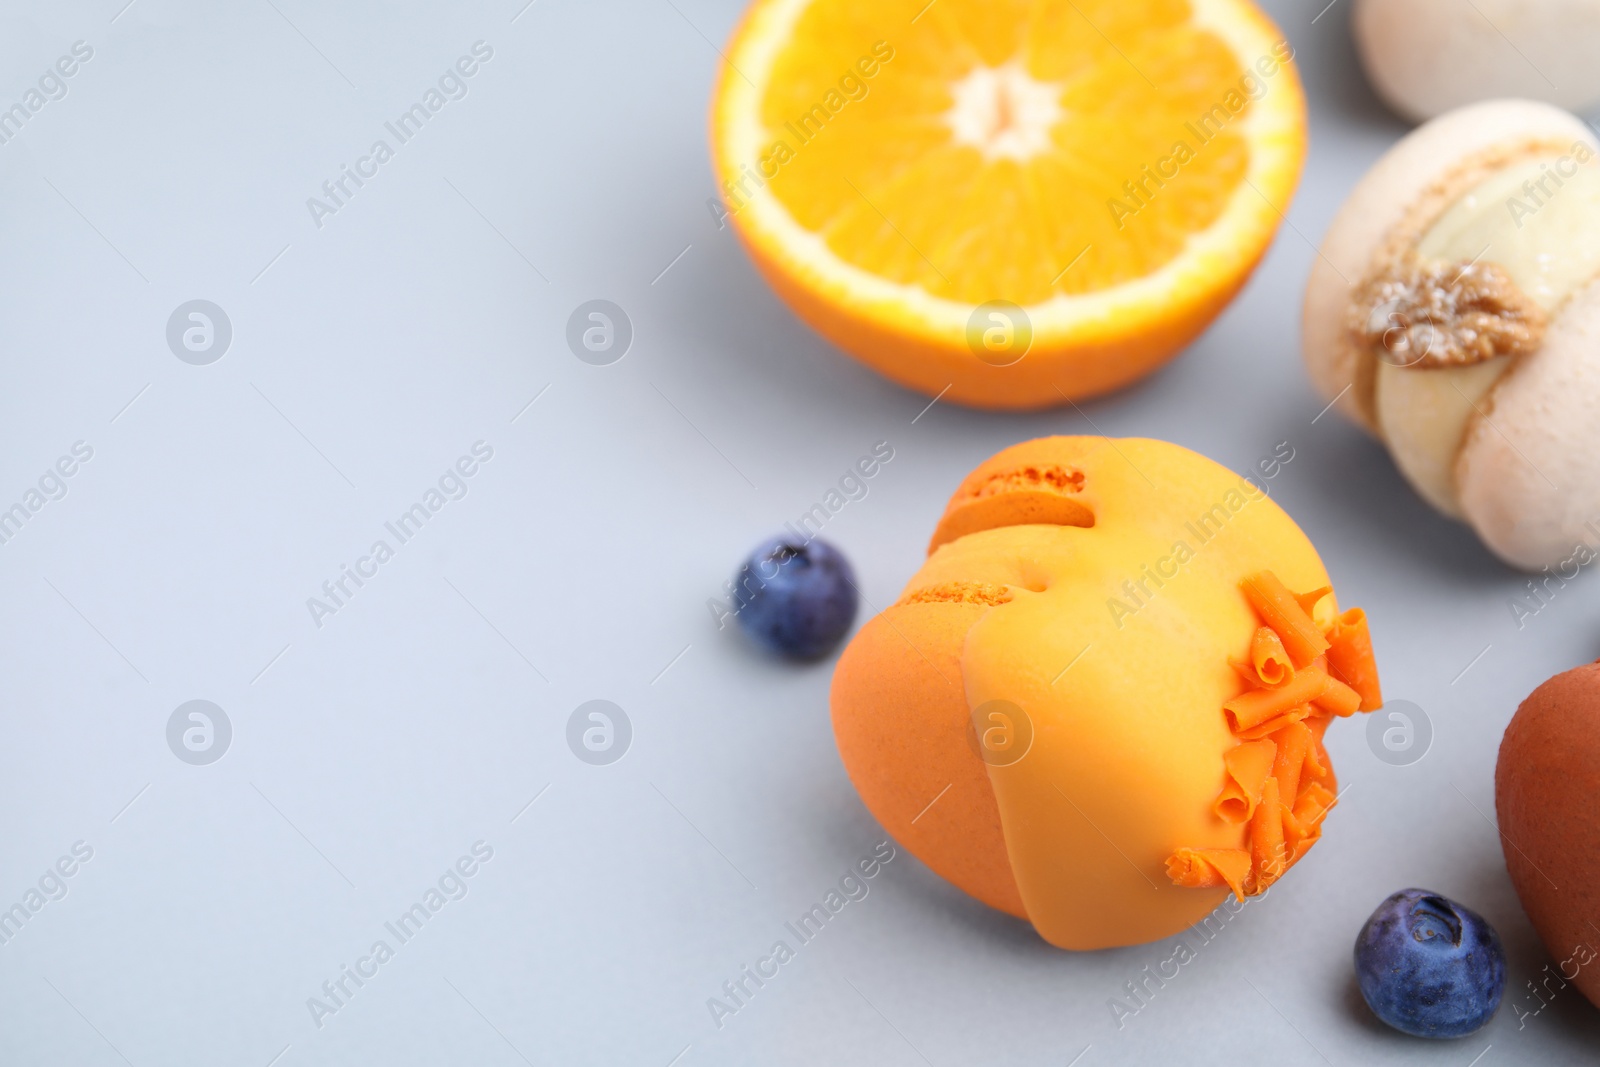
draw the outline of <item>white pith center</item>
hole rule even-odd
[[[1066,114],[1060,104],[1061,85],[1035,80],[1020,63],[1013,61],[997,67],[979,66],[951,86],[953,102],[945,117],[958,144],[972,145],[989,158],[1007,158],[1023,161],[1051,148],[1051,130]]]

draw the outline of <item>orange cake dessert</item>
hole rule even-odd
[[[1179,446],[1154,440],[1058,437],[1027,442],[997,454],[964,479],[937,526],[926,561],[895,604],[864,626],[839,660],[832,687],[833,722],[841,756],[865,803],[889,832],[935,871],[977,899],[1032,923],[1043,938],[1061,948],[1088,949],[1148,942],[1181,931],[1216,908],[1230,891],[1242,898],[1263,892],[1314,845],[1338,791],[1322,738],[1329,722],[1382,704],[1366,620],[1359,608],[1339,613],[1325,569],[1310,541],[1259,485]]]

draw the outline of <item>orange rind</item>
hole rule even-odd
[[[1158,368],[1196,337],[1236,294],[1266,250],[1287,210],[1306,154],[1305,104],[1289,43],[1249,0],[806,0],[756,0],[728,44],[711,107],[712,162],[722,209],[762,274],[796,314],[845,351],[904,386],[986,408],[1039,408],[1116,389]]]

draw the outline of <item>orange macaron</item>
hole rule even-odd
[[[889,832],[940,875],[992,907],[1029,920],[1052,945],[1082,950],[1147,942],[1181,931],[1217,907],[1230,891],[1241,897],[1262,893],[1314,845],[1338,788],[1321,737],[1331,721],[1382,704],[1365,617],[1358,609],[1339,613],[1325,568],[1309,540],[1259,485],[1179,446],[1153,440],[1058,437],[1025,442],[990,458],[961,483],[938,524],[927,559],[897,602],[864,626],[841,657],[832,686],[833,725],[842,759],[863,800]]]
[[[1591,663],[1563,672],[1541,684],[1518,708],[1501,741],[1496,768],[1496,805],[1502,848],[1513,887],[1562,980],[1575,984],[1589,1000],[1600,1007],[1600,891],[1600,815],[1594,799],[1600,792],[1600,663]]]

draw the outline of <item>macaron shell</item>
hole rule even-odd
[[[985,765],[977,753],[972,717],[962,679],[961,657],[969,630],[1000,600],[1010,600],[1044,583],[1040,560],[1065,534],[1048,525],[1017,526],[1001,521],[1001,529],[975,532],[937,548],[907,584],[901,600],[868,622],[848,646],[835,671],[830,700],[837,744],[847,771],[867,807],[891,835],[939,875],[984,903],[1025,920],[1027,913],[1012,873],[1000,817]],[[1058,450],[1044,457],[1049,463],[1066,458]]]
[[[967,501],[958,507],[953,506],[940,523],[930,543],[930,553],[945,544],[969,534],[1000,527],[1024,525],[1052,525],[1086,527],[1094,525],[1093,511],[1085,503],[1059,491],[1047,488],[1027,488]]]
[[[1600,98],[1600,72],[1582,45],[1600,36],[1600,4],[1593,0],[1472,0],[1357,0],[1351,19],[1363,66],[1379,95],[1398,112],[1419,122],[1473,101],[1506,96],[1533,96],[1569,108],[1582,109]]]
[[[843,763],[864,803],[888,833],[942,877],[987,905],[1023,919],[1027,915],[1009,865],[999,814],[984,765],[968,738],[973,726],[961,680],[960,656],[968,630],[989,608],[960,602],[926,602],[895,605],[866,623],[842,655],[834,674],[830,699],[836,740]]]
[[[1042,438],[1026,441],[1005,449],[984,461],[964,478],[948,502],[929,545],[930,554],[944,544],[971,533],[999,527],[1040,523],[1092,527],[1099,497],[1097,487],[1086,480],[1082,466],[1105,448],[1115,448],[1109,438],[1075,436]]]
[[[1555,967],[1594,1004],[1600,1006],[1600,865],[1600,751],[1600,664],[1591,664],[1561,673],[1538,687],[1521,705],[1501,741],[1495,776],[1497,814],[1507,868],[1519,898]]]
[[[1500,557],[1515,566],[1532,570],[1566,561],[1580,544],[1594,544],[1600,537],[1589,525],[1600,518],[1600,448],[1595,447],[1596,402],[1600,397],[1600,281],[1593,281],[1570,299],[1552,319],[1542,347],[1521,359],[1491,392],[1488,405],[1470,423],[1455,467],[1460,507],[1485,543]]]
[[[1425,198],[1439,193],[1440,184],[1455,167],[1496,146],[1538,142],[1569,144],[1579,139],[1593,146],[1596,138],[1580,120],[1552,105],[1526,100],[1494,100],[1458,109],[1420,126],[1388,151],[1358,183],[1329,226],[1308,282],[1302,320],[1303,357],[1311,379],[1325,401],[1335,402],[1339,411],[1377,436],[1382,436],[1369,407],[1374,356],[1358,349],[1348,336],[1347,319],[1352,290],[1366,279],[1387,236]]]

